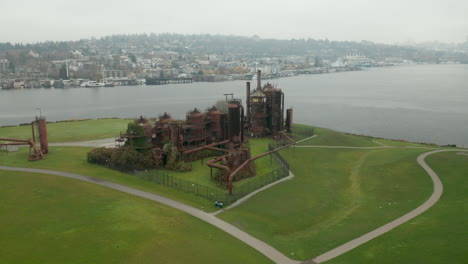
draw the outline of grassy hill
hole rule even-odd
[[[467,263],[468,250],[466,246],[468,213],[468,195],[467,175],[468,167],[468,156],[455,154],[457,152],[438,153],[428,157],[426,161],[440,177],[445,190],[441,198],[431,209],[407,223],[345,254],[327,262],[331,264],[352,263],[431,263],[435,264],[442,263]]]
[[[29,173],[0,171],[0,199],[3,203],[0,207],[0,263],[168,263],[272,263],[269,259],[230,235],[196,218],[172,208],[157,203],[100,186],[79,181],[55,176]]]
[[[289,148],[281,151],[281,155],[289,162],[295,177],[258,194],[243,204],[218,216],[235,225],[278,249],[291,258],[302,260],[309,259],[336,247],[403,215],[423,203],[432,193],[432,182],[427,174],[416,162],[417,155],[431,150],[411,147],[438,147],[434,146],[348,134],[321,128],[314,128],[317,136],[300,143],[301,146],[314,145],[325,146],[378,147],[369,149]],[[433,208],[409,222],[329,262],[336,263],[462,263],[467,253],[464,241],[467,232],[466,193],[466,172],[468,168],[468,156],[454,153],[440,153],[429,157],[427,161],[440,176],[444,185],[444,193],[441,199]],[[26,236],[20,225],[11,229],[1,227],[13,223],[13,216],[18,215],[26,221],[27,215],[31,215],[27,223],[41,230],[44,225],[37,208],[48,208],[57,205],[64,210],[65,204],[59,197],[68,197],[67,191],[61,191],[55,197],[53,188],[61,189],[58,183],[52,188],[46,184],[56,182],[43,175],[33,188],[26,183],[35,182],[30,175],[0,171],[0,196],[2,200],[17,203],[24,212],[14,211],[8,202],[3,202],[0,210],[9,222],[0,222],[0,257],[4,246],[11,260],[22,243],[39,260],[61,245],[57,242],[45,243],[44,253],[13,235]],[[37,162],[27,162],[27,149],[23,148],[18,152],[0,155],[0,165],[51,169],[76,173],[100,178],[172,198],[209,212],[215,210],[211,202],[199,197],[138,179],[133,176],[86,163],[86,154],[91,148],[73,147],[52,147],[45,160]],[[127,252],[116,253],[99,241],[89,242],[96,247],[94,252],[112,252],[121,258],[122,262],[141,262],[138,257],[152,259],[154,250],[163,257],[160,263],[177,263],[187,261],[194,263],[227,262],[214,253],[212,260],[198,247],[200,253],[193,259],[187,260],[186,255],[193,251],[172,250],[166,247],[191,247],[191,242],[208,247],[218,243],[218,238],[232,244],[228,251],[222,243],[214,245],[229,254],[238,250],[240,256],[231,258],[239,263],[262,263],[267,261],[246,249],[244,245],[216,235],[214,241],[200,242],[203,237],[217,230],[207,225],[200,234],[195,226],[184,230],[185,238],[175,231],[173,239],[159,239],[157,231],[141,229],[157,237],[154,241],[142,235],[124,240],[136,245],[121,244],[130,250],[141,249],[141,255],[134,256]],[[129,120],[115,120],[111,119],[49,124],[50,138],[55,141],[77,141],[113,137],[125,128]],[[108,201],[113,199],[85,190],[92,187],[77,187],[78,193],[74,192],[75,181],[67,180],[65,187],[70,188],[71,199],[80,199],[75,202],[82,213],[97,214],[92,208],[93,204],[100,204],[103,211],[102,219],[114,216],[114,212],[105,206],[101,200]],[[209,169],[198,161],[194,166],[194,171],[177,175],[183,179],[209,184]],[[117,218],[127,219],[129,213],[156,223],[168,221],[165,213],[152,215],[144,209],[133,211],[125,209]],[[0,128],[0,136],[27,137],[31,127]],[[252,155],[260,154],[267,150],[268,139],[251,139]],[[268,157],[257,161],[259,174],[275,166]],[[75,217],[77,226],[87,226],[91,218]],[[47,205],[38,195],[50,195]],[[83,192],[94,199],[81,201]],[[148,252],[138,244],[137,240],[147,244]],[[153,242],[166,250],[160,251],[152,247]],[[118,230],[113,233],[109,231],[108,236],[112,237],[120,235]],[[24,201],[13,194],[26,195]],[[77,229],[75,236],[80,236],[81,229]],[[173,229],[164,234],[172,236]],[[83,233],[84,240],[92,239]],[[394,147],[384,149],[382,145]],[[49,191],[37,194],[43,189]],[[76,212],[66,212],[73,216]]]
[[[132,121],[131,119],[97,119],[99,120],[67,121],[47,124],[48,136],[49,142],[58,142],[81,141],[103,139],[117,137],[121,131],[125,131],[128,123]],[[0,127],[0,137],[26,139],[32,138],[30,125],[26,125],[24,126],[4,127]]]

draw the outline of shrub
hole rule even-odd
[[[124,171],[128,171],[150,169],[155,168],[156,166],[153,160],[152,152],[140,153],[131,149],[112,149],[98,148],[88,152],[87,157],[88,162],[91,163],[107,166],[113,169]]]
[[[99,148],[97,148],[87,153],[87,162],[102,165],[109,165],[110,160],[112,155],[115,150],[113,149]]]

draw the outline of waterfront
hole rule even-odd
[[[384,68],[377,68],[356,72],[348,72],[329,74],[307,75],[273,80],[269,81],[285,91],[286,107],[294,107],[294,122],[330,128],[341,131],[396,139],[443,144],[468,145],[468,87],[466,83],[468,76],[468,65],[414,65]],[[134,117],[139,116],[154,117],[167,111],[177,118],[184,118],[185,112],[194,107],[204,109],[223,98],[225,93],[234,93],[235,97],[245,99],[245,81],[233,81],[233,82],[177,84],[152,86],[110,87],[92,88],[0,90],[0,125],[13,125],[30,121],[40,112],[35,108],[40,108],[49,121],[69,119],[107,117]]]

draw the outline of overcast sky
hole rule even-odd
[[[300,38],[307,38],[356,41],[367,40],[384,43],[436,41],[447,42],[465,42],[468,36],[468,0],[276,0],[234,0],[230,1],[218,0],[76,0],[0,0],[0,42],[33,42],[51,40],[77,40],[81,38],[99,37],[112,34],[133,33],[201,33],[252,36],[257,35],[263,38],[277,38],[281,39]]]

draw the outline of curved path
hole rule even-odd
[[[171,199],[155,194],[146,192],[122,185],[96,178],[76,174],[49,170],[24,168],[0,166],[0,170],[21,171],[26,172],[50,174],[84,181],[100,185],[127,193],[149,199],[183,211],[204,221],[211,224],[228,233],[254,248],[267,257],[276,263],[287,264],[296,264],[301,261],[292,260],[274,248],[262,241],[250,235],[234,226],[223,221],[213,215]],[[443,190],[443,186],[437,175],[426,163],[424,159],[428,156],[436,153],[448,151],[468,151],[468,150],[452,149],[442,149],[424,153],[417,157],[417,161],[430,176],[434,184],[434,190],[429,199],[420,206],[399,218],[387,224],[361,236],[327,252],[303,263],[320,263],[331,259],[347,252],[387,232],[419,215],[430,208],[438,201],[442,194]],[[314,147],[337,148],[336,146],[312,146]],[[376,148],[390,148],[385,146]],[[367,149],[369,148],[363,147],[359,149]],[[407,147],[410,148],[419,148],[417,147]]]
[[[223,209],[210,213],[210,214],[215,216],[225,211],[233,208],[243,203],[252,197],[260,192],[265,190],[271,187],[284,181],[292,179],[294,175],[290,169],[289,171],[289,175],[286,177],[273,182],[258,189],[252,192],[247,195],[236,201],[232,204]]]
[[[96,178],[71,173],[49,170],[0,166],[0,170],[18,171],[27,172],[49,174],[75,179],[96,184],[113,189],[155,201],[174,208],[185,212],[202,220],[228,233],[249,245],[276,263],[293,264],[297,264],[301,261],[292,260],[274,248],[262,241],[252,236],[232,225],[210,214],[179,202],[156,194],[146,192],[136,189],[115,183]]]
[[[443,149],[424,153],[418,156],[417,161],[420,166],[428,173],[432,180],[434,185],[434,191],[427,201],[415,209],[404,215],[374,230],[363,235],[340,246],[312,259],[314,262],[319,263],[327,261],[351,250],[385,233],[410,220],[426,211],[438,201],[443,192],[443,186],[437,174],[429,167],[425,161],[425,158],[430,155],[441,152],[452,151],[459,151],[461,150]]]

